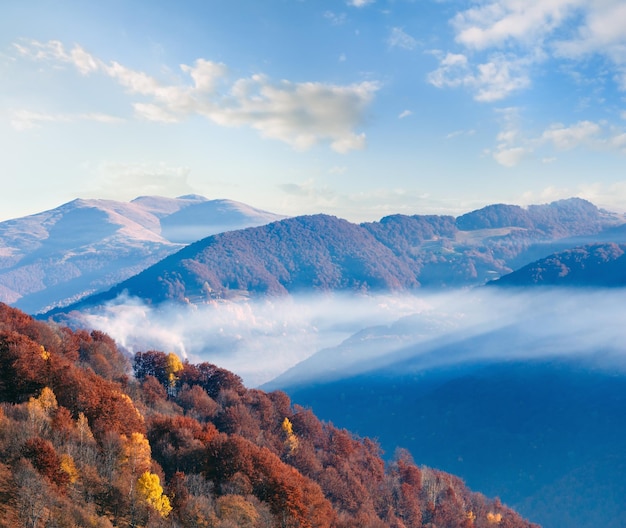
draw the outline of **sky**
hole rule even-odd
[[[0,221],[53,208],[77,197],[128,200],[144,195],[176,196],[194,194],[235,200],[284,215],[327,213],[354,221],[376,220],[388,214],[461,214],[491,203],[531,204],[578,196],[613,211],[626,211],[626,0],[188,0],[180,3],[157,0],[109,0],[105,2],[61,0],[8,0],[0,3]]]

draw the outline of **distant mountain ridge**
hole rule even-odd
[[[140,197],[130,202],[93,199],[78,199],[51,210],[26,217],[0,222],[0,301],[7,302],[32,313],[44,311],[56,306],[63,306],[93,292],[103,290],[137,273],[193,241],[222,231],[263,224],[284,217],[229,200],[209,200],[199,195],[188,195],[175,198],[148,196]]]
[[[626,244],[606,243],[597,243],[578,247],[559,252],[525,266],[490,283],[495,286],[516,286],[520,287],[535,286],[565,286],[588,287],[626,287]]]
[[[603,211],[586,201],[576,198],[523,209],[516,206],[494,205],[456,218],[449,216],[395,215],[359,225],[328,215],[317,215],[289,218],[258,227],[220,234],[195,242],[135,276],[73,308],[97,304],[114,298],[123,292],[152,304],[168,301],[199,303],[219,298],[235,298],[241,295],[280,295],[302,291],[332,291],[409,290],[419,287],[439,287],[479,285],[510,272],[517,267],[553,252],[556,244],[572,244],[571,240],[592,240],[625,221],[619,215]]]

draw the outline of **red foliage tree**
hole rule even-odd
[[[65,487],[69,482],[69,475],[61,469],[61,461],[50,441],[37,437],[27,440],[22,449],[22,455],[31,462],[36,469],[52,483],[61,488]]]

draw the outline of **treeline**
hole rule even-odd
[[[271,528],[488,527],[517,528],[534,526],[500,503],[468,490],[458,478],[436,470],[416,466],[407,452],[400,452],[386,468],[376,443],[319,421],[310,410],[292,405],[285,393],[246,389],[237,375],[208,363],[193,365],[165,352],[147,351],[129,359],[104,333],[78,331],[37,321],[17,310],[0,305],[0,527],[144,527]]]

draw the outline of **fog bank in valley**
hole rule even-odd
[[[133,298],[122,297],[100,309],[81,315],[81,325],[105,331],[130,352],[152,349],[174,352],[194,362],[207,361],[240,374],[248,386],[259,386],[309,358],[308,362],[293,370],[288,382],[295,383],[304,370],[310,379],[319,373],[333,371],[335,376],[365,371],[412,356],[424,356],[424,366],[482,359],[497,360],[533,358],[556,355],[592,356],[604,365],[623,367],[622,343],[626,342],[625,308],[622,290],[503,290],[478,288],[444,293],[421,292],[411,295],[376,294],[364,295],[333,294],[218,302],[202,305],[174,305],[148,306]],[[484,336],[491,337],[479,340],[480,346],[465,347],[464,342]]]

